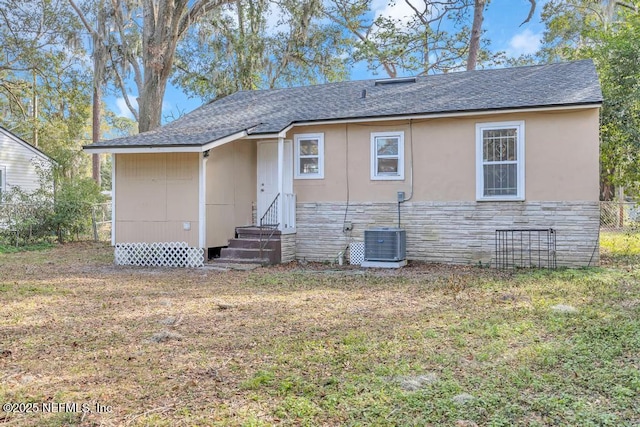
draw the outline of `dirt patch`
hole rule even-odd
[[[170,341],[174,340],[178,341],[182,341],[183,340],[183,336],[177,333],[169,331],[160,331],[160,332],[153,334],[151,338],[150,337],[150,341],[157,343],[161,343]]]

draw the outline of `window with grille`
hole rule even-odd
[[[295,167],[294,176],[297,179],[320,179],[324,178],[324,135],[320,133],[318,134],[298,134],[294,136],[294,142],[295,159],[296,163]]]
[[[404,180],[404,132],[377,132],[371,134],[371,180]]]
[[[524,200],[524,122],[483,123],[476,125],[477,187],[477,200]]]

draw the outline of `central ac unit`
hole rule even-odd
[[[373,229],[368,229],[364,231],[364,261],[373,261],[394,262],[406,260],[406,230],[397,228],[377,228]]]

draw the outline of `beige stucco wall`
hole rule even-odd
[[[194,247],[198,246],[199,154],[193,153],[159,153],[157,154],[116,154],[116,191],[115,195],[116,211],[115,243],[152,242],[184,242]],[[185,230],[185,223],[188,223],[189,230]]]
[[[229,239],[234,237],[236,226],[252,225],[252,208],[256,198],[256,141],[239,141],[221,146],[211,150],[206,167],[206,214],[207,220],[206,237],[207,247],[226,246]]]
[[[320,258],[335,255],[343,243],[342,221],[347,211],[354,226],[353,236],[370,226],[394,225],[397,190],[411,194],[411,172],[413,168],[413,200],[403,206],[403,215],[439,218],[450,210],[459,213],[455,226],[416,222],[411,235],[425,237],[418,246],[409,245],[409,254],[417,259],[434,260],[433,254],[447,254],[446,247],[455,247],[455,242],[465,242],[456,254],[448,254],[457,262],[472,262],[479,250],[469,243],[481,229],[488,241],[496,227],[558,227],[561,234],[584,242],[579,265],[592,260],[591,240],[597,239],[597,214],[582,215],[580,211],[598,212],[591,207],[598,199],[598,156],[599,152],[598,109],[592,108],[582,110],[491,115],[389,122],[296,127],[286,135],[292,141],[296,133],[324,132],[325,178],[321,180],[293,180],[298,202],[298,231],[292,251],[297,257]],[[200,153],[169,153],[165,154],[116,154],[116,243],[185,241],[191,246],[198,247],[199,181]],[[206,165],[206,247],[225,246],[238,226],[253,224],[256,189],[257,144],[255,140],[233,142],[211,150]],[[525,121],[525,202],[476,202],[476,124],[502,121]],[[370,133],[404,130],[405,150],[405,179],[401,181],[374,181],[370,179]],[[471,239],[462,239],[452,231],[464,229]],[[372,203],[382,203],[384,215],[371,208]],[[499,224],[491,220],[490,212],[501,212]],[[319,236],[340,244],[334,248],[322,242]],[[489,259],[489,250],[483,250],[482,260]],[[313,228],[329,221],[332,227]],[[190,230],[185,230],[184,223],[190,224]],[[565,225],[567,219],[575,228]]]
[[[376,202],[395,201],[397,191],[405,191],[408,197],[411,192],[411,170],[413,165],[414,201],[476,201],[476,124],[488,122],[525,121],[525,199],[531,201],[554,200],[558,201],[583,200],[598,201],[598,159],[599,153],[598,108],[581,110],[562,110],[550,112],[518,113],[451,118],[420,119],[411,121],[313,126],[292,129],[286,137],[291,140],[296,133],[323,132],[325,152],[325,178],[321,180],[294,180],[294,190],[300,203],[347,200],[347,181],[349,186],[349,200],[355,202]],[[374,181],[370,179],[370,136],[372,132],[391,131],[404,131],[405,177],[404,181]]]

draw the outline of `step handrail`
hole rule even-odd
[[[278,201],[281,193],[278,193],[263,215],[260,219],[259,224],[260,231],[259,252],[260,259],[262,260],[264,250],[270,241],[273,235],[278,229],[280,224],[278,221]],[[263,230],[265,229],[270,229],[270,232],[265,241]]]

